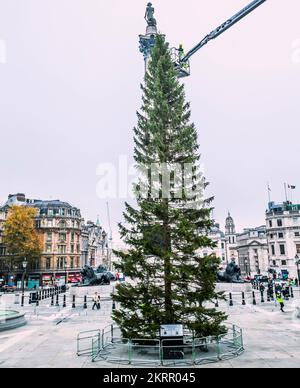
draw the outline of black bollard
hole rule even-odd
[[[42,294],[40,290],[38,293],[38,300],[41,301],[42,299]]]
[[[255,294],[255,291],[253,291],[253,305],[254,305],[258,304],[256,302]]]
[[[59,307],[59,294],[57,294],[56,297],[56,307]]]
[[[76,308],[76,297],[77,296],[73,295],[72,308]]]
[[[63,308],[66,308],[66,295],[64,295],[63,300]]]
[[[54,293],[51,297],[51,306],[54,306]]]
[[[261,292],[261,303],[265,303],[264,297],[264,293],[262,290]]]
[[[268,288],[267,293],[267,302],[270,302],[271,301],[270,296],[270,292]]]
[[[229,306],[233,307],[231,306],[233,306],[232,293],[230,293],[229,296],[230,301],[229,302]]]
[[[32,296],[31,292],[30,291],[29,298],[29,304],[30,306],[32,302],[32,298],[31,300]]]
[[[84,304],[83,308],[86,309],[87,309],[87,297],[85,294],[84,299]]]
[[[290,291],[291,298],[294,298],[293,287],[292,288],[291,286]]]
[[[113,299],[112,305],[112,309],[113,311],[116,310],[116,303]],[[219,307],[218,300],[217,298],[215,305],[216,308]]]
[[[22,294],[21,303],[21,307],[24,307],[24,294]]]
[[[242,292],[242,305],[245,306],[246,304],[245,298],[245,294],[246,293]]]

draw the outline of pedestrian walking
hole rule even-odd
[[[277,294],[277,297],[276,297],[278,304],[279,302],[281,312],[285,313],[283,312],[285,312],[283,309],[285,305],[284,306],[284,301],[281,294]]]
[[[93,311],[96,307],[98,311],[99,309],[100,311],[101,305],[100,303],[101,301],[100,295],[97,292],[94,294],[93,301],[94,302],[93,305],[92,309]]]

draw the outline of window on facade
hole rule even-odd
[[[51,253],[52,251],[52,245],[50,244],[46,244],[46,253]]]
[[[296,244],[296,248],[297,254],[300,254],[300,244]]]
[[[283,233],[279,233],[278,236],[280,239],[284,238],[284,234]]]
[[[49,232],[47,234],[47,241],[52,241],[52,234],[53,233]]]
[[[48,216],[53,216],[53,209],[48,209],[48,213],[47,211]]]
[[[273,260],[273,266],[276,266],[276,260]]]
[[[278,219],[277,221],[277,225],[278,227],[282,227],[283,223],[281,219]]]
[[[64,245],[59,245],[58,248],[58,252],[61,253],[66,253],[66,246]]]
[[[50,269],[51,267],[51,258],[46,258],[45,263],[45,267],[46,269]]]
[[[221,246],[222,249],[224,249],[224,243],[222,243]]]
[[[78,256],[77,261],[77,268],[80,268],[80,259]]]
[[[61,215],[64,216],[65,216],[66,212],[64,208],[62,208],[61,211]]]
[[[75,235],[73,231],[71,234],[71,241],[74,242],[74,239]]]
[[[66,233],[59,233],[59,240],[62,241],[66,241]]]
[[[275,254],[275,247],[273,244],[271,247],[271,252],[274,257]]]
[[[71,253],[74,253],[74,245],[72,243],[70,247],[71,247]]]
[[[280,253],[281,255],[285,255],[285,245],[281,244],[280,244]]]
[[[74,268],[74,257],[71,257],[70,260],[70,267],[73,268]]]
[[[282,260],[282,266],[286,266],[287,265],[287,261],[286,260]]]
[[[273,228],[272,227],[272,221],[270,219],[269,223],[269,227]]]
[[[296,217],[294,217],[293,220],[294,225],[297,225],[298,223],[298,218]]]
[[[77,253],[80,253],[80,244],[77,244]]]
[[[300,237],[300,232],[295,232],[295,237]]]
[[[35,226],[37,229],[41,228],[41,221],[40,220],[36,220],[35,222]]]
[[[61,257],[57,259],[57,269],[63,269],[64,267],[65,259],[62,257]]]

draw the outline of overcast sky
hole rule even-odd
[[[135,0],[0,0],[0,41],[6,45],[6,64],[0,64],[0,202],[4,202],[9,193],[24,192],[28,197],[46,199],[62,199],[80,208],[85,219],[96,219],[98,213],[103,224],[107,228],[105,201],[96,196],[96,166],[104,162],[116,163],[120,154],[132,157],[133,149],[132,129],[136,122],[135,111],[141,106],[141,93],[139,85],[143,77],[143,59],[138,49],[138,35],[145,32],[144,12],[147,1]],[[272,198],[276,201],[284,201],[283,182],[298,185],[293,197],[300,203],[299,153],[300,143],[299,119],[300,81],[300,0],[268,0],[264,4],[233,28],[201,50],[191,61],[193,75],[185,80],[187,97],[191,103],[193,120],[197,127],[206,177],[211,183],[208,195],[215,195],[215,217],[222,225],[229,209],[236,221],[238,230],[263,224],[267,198],[267,181],[272,189]],[[184,44],[187,51],[208,33],[247,4],[251,0],[155,0],[154,4],[159,28],[172,45]],[[113,226],[122,219],[123,200],[110,200],[110,206]]]

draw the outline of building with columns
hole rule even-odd
[[[221,262],[221,266],[225,269],[227,265],[226,248],[226,238],[224,232],[220,229],[220,225],[216,222],[211,229],[206,233],[207,237],[211,239],[215,244],[214,248],[205,247],[198,250],[199,255],[203,257],[205,257],[213,254],[220,258]]]
[[[287,202],[280,203],[270,202],[266,214],[267,235],[269,250],[269,260],[270,268],[280,274],[284,274],[288,273],[290,277],[296,278],[298,274],[296,262],[300,257],[300,205]]]
[[[100,225],[99,219],[97,222],[88,221],[85,225],[83,225],[81,238],[82,240],[82,245],[81,258],[82,266],[87,265],[94,267],[97,267],[102,264],[107,265],[107,254],[108,244],[107,240],[108,238],[107,234]]]
[[[238,262],[241,269],[242,275],[247,276],[252,276],[258,274],[267,274],[269,267],[268,251],[268,247],[266,233],[266,227],[262,225],[261,227],[245,229],[242,233],[238,234],[236,239],[238,256]]]

